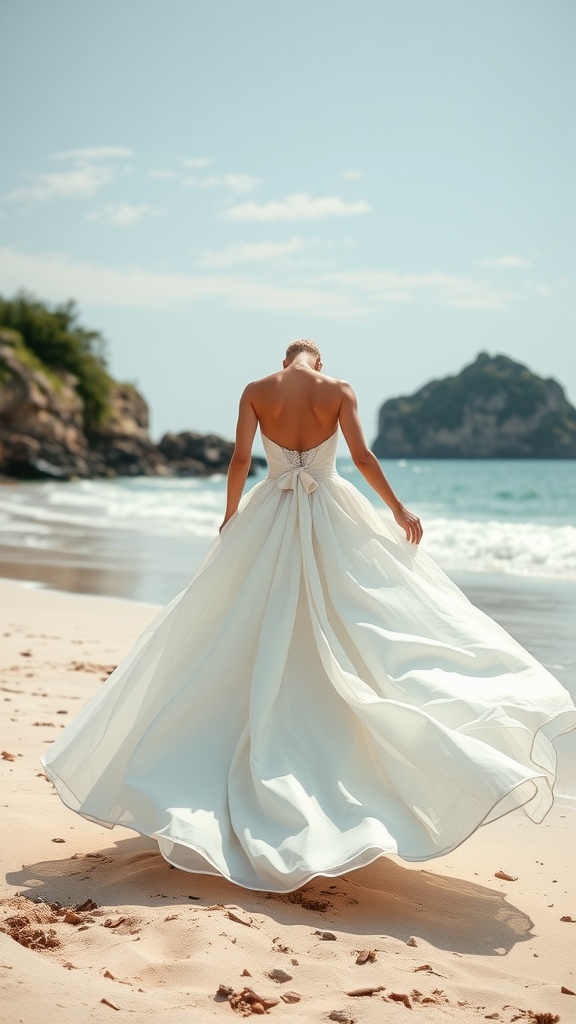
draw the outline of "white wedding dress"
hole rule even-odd
[[[566,689],[501,627],[475,607],[424,551],[406,541],[403,531],[335,471],[337,433],[309,452],[291,451],[263,437],[270,473],[243,497],[238,511],[215,540],[189,585],[158,615],[117,668],[39,760],[66,805],[85,818],[109,826],[122,825],[154,838],[164,859],[182,870],[221,875],[248,889],[291,892],[316,875],[335,876],[392,853],[410,861],[424,861],[450,852],[480,826],[520,807],[538,823],[552,806],[556,761],[552,739],[576,726],[576,709]]]

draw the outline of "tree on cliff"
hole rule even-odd
[[[105,342],[100,333],[81,326],[75,304],[72,300],[52,308],[27,292],[20,292],[10,299],[0,297],[0,479],[69,479],[126,476],[206,476],[227,471],[235,444],[215,435],[201,435],[190,431],[165,435],[158,445],[151,440],[148,430],[149,417],[147,403],[134,385],[115,380],[108,374]],[[249,473],[254,473],[262,461],[253,457]]]
[[[78,378],[77,390],[83,400],[85,426],[89,428],[104,421],[108,410],[108,402],[112,381],[107,371],[106,354],[106,342],[100,332],[86,329],[79,322],[79,314],[73,299],[50,309],[48,305],[26,291],[19,291],[11,300],[0,295],[0,327],[7,327],[19,332],[26,347],[48,369],[68,371]]]

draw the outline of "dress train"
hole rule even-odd
[[[384,517],[335,468],[337,433],[309,452],[290,451],[263,436],[270,474],[243,497],[238,511],[215,540],[188,586],[157,616],[117,668],[39,759],[65,804],[85,818],[107,826],[122,825],[154,838],[164,859],[182,870],[220,875],[248,889],[291,892],[316,875],[335,876],[391,853],[410,861],[423,861],[449,853],[481,825],[519,808],[538,823],[552,806],[556,768],[555,737],[576,727],[576,708],[564,687],[499,625],[473,605],[426,553],[405,540],[402,529]]]

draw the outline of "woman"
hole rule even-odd
[[[293,343],[288,347],[281,371],[248,385],[241,396],[234,454],[228,471],[226,516],[220,530],[236,512],[250,465],[252,445],[258,422],[266,440],[279,435],[295,447],[287,449],[303,456],[315,448],[317,437],[332,438],[340,425],[354,462],[369,484],[391,509],[397,522],[405,529],[408,540],[418,543],[423,535],[420,520],[405,509],[396,497],[387,481],[375,456],[367,447],[358,417],[355,394],[348,383],[320,375],[322,364],[319,350],[312,341],[302,340]]]
[[[247,386],[240,402],[235,450],[228,473],[226,513],[219,534],[189,585],[160,614],[105,683],[40,759],[64,803],[82,816],[111,827],[120,824],[155,838],[165,860],[183,870],[221,875],[251,890],[292,891],[316,875],[338,875],[391,853],[413,862],[444,855],[465,840],[476,828],[518,807],[539,822],[552,805],[556,762],[553,739],[576,726],[576,707],[561,684],[497,624],[475,607],[419,547],[422,525],[399,501],[364,441],[351,386],[323,375],[320,354],[313,342],[302,341],[289,345],[281,371]],[[334,467],[339,426],[358,469],[391,510],[395,521],[387,521]],[[258,423],[269,464],[268,476],[241,498]]]

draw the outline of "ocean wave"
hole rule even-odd
[[[145,478],[14,485],[0,489],[0,544],[40,551],[63,546],[81,551],[90,536],[98,535],[101,550],[116,546],[113,537],[170,538],[208,542],[216,536],[225,508],[225,478],[215,479],[169,479]],[[453,517],[452,510],[431,508],[420,511],[424,525],[423,548],[446,570],[492,572],[563,579],[576,579],[576,527],[570,523],[510,521],[506,518],[479,518],[469,514]],[[385,518],[391,514],[386,510],[381,510]]]
[[[59,532],[66,529],[127,530],[144,534],[176,536],[184,532],[204,537],[212,536],[221,521],[224,504],[223,490],[214,485],[199,487],[196,481],[163,481],[138,478],[130,481],[83,481],[66,484],[47,484],[9,488],[0,495],[0,529],[5,543],[5,532],[45,531],[47,527]]]
[[[576,579],[576,527],[569,525],[550,525],[492,520],[480,521],[446,518],[426,520],[423,547],[444,569],[505,573],[563,579]]]

